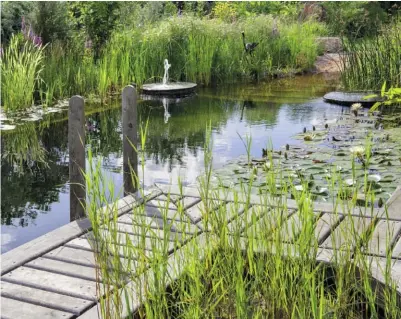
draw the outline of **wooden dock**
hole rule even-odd
[[[1,274],[1,318],[64,318],[96,319],[100,318],[98,306],[96,268],[93,250],[88,239],[91,229],[90,223],[86,218],[66,225],[2,255]],[[400,186],[386,204],[387,209],[381,208],[355,208],[350,212],[343,212],[338,207],[336,215],[331,204],[321,203],[314,203],[316,238],[319,246],[318,261],[330,263],[335,249],[341,248],[342,242],[341,232],[352,228],[356,234],[361,235],[373,226],[373,237],[363,249],[366,259],[372,261],[372,276],[379,282],[384,283],[383,270],[386,265],[386,255],[390,250],[392,275],[398,286],[398,293],[401,294],[401,188]],[[164,242],[160,208],[161,203],[165,202],[169,193],[171,201],[168,208],[169,216],[175,238],[169,237],[168,249],[171,280],[177,279],[186,265],[180,250],[201,247],[208,230],[202,218],[202,205],[201,196],[196,188],[183,187],[183,192],[176,186],[159,186],[146,194],[145,198],[132,195],[124,197],[117,202],[119,233],[127,232],[131,237],[135,233],[129,213],[133,206],[145,203],[145,212],[147,217],[141,220],[158,231],[150,235]],[[251,207],[246,211],[240,208],[227,217],[231,229],[240,229],[243,235],[243,246],[246,250],[248,236],[257,236],[257,227],[263,227],[263,221],[268,213],[267,209],[257,209],[257,222],[247,227],[251,209],[255,207],[264,207],[261,202],[266,196],[251,195],[249,201]],[[285,226],[299,223],[296,201],[288,200]],[[233,205],[234,193],[227,192],[213,195],[216,199],[216,207],[223,205]],[[133,297],[129,305],[124,304],[125,315],[129,315],[128,309],[139,309],[141,292],[132,290]],[[179,201],[184,208],[184,215],[177,219],[175,213]],[[291,245],[291,238],[283,234],[283,241]],[[359,244],[356,240],[350,248],[354,248]],[[138,276],[150,276],[146,271]],[[133,283],[128,283],[127,287],[134,287]],[[202,252],[196,251],[202,259]],[[261,249],[255,244],[254,250]],[[239,198],[243,203],[245,198]]]

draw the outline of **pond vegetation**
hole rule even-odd
[[[397,19],[398,5],[362,1],[338,4],[327,2],[311,6],[292,2],[227,2],[213,3],[189,2],[184,5],[167,2],[141,3],[95,2],[2,4],[1,90],[2,194],[2,225],[30,228],[40,212],[49,212],[54,202],[66,206],[60,196],[68,188],[66,98],[81,94],[87,102],[87,164],[88,216],[92,223],[98,276],[102,279],[98,286],[102,315],[106,318],[121,318],[124,311],[123,302],[131,304],[136,298],[128,288],[119,295],[112,287],[124,287],[129,280],[141,294],[137,316],[141,318],[399,318],[401,314],[395,283],[391,279],[391,250],[385,252],[384,287],[371,285],[374,257],[366,258],[363,248],[373,234],[369,230],[360,237],[353,227],[343,230],[344,246],[333,249],[331,263],[318,247],[314,231],[318,217],[313,210],[313,200],[326,201],[349,217],[353,209],[383,207],[401,180],[400,116],[401,56],[400,23]],[[184,219],[183,204],[177,196],[168,196],[159,206],[165,237],[157,239],[157,229],[140,226],[140,235],[134,238],[118,230],[114,200],[121,196],[120,184],[108,179],[106,171],[121,174],[121,116],[116,98],[125,85],[162,81],[164,58],[171,63],[170,80],[196,82],[200,87],[199,97],[168,103],[172,117],[163,118],[163,109],[158,101],[140,100],[139,121],[147,126],[140,139],[140,193],[153,181],[172,182],[172,171],[193,161],[202,198],[206,223],[205,242],[181,246],[180,253],[186,268],[178,270],[168,263],[169,244],[180,245],[171,229],[172,219]],[[322,87],[321,78],[263,81],[310,72],[321,50],[315,38],[328,35],[343,37],[341,88],[348,90],[380,90],[394,113],[384,116],[354,107],[338,115],[317,100],[337,83]],[[296,200],[300,223],[284,224],[283,214],[289,199]],[[210,193],[221,195],[229,190],[235,192],[233,204],[216,208]],[[144,204],[133,208],[127,228],[142,225],[145,213]],[[227,224],[227,216],[232,216],[240,209],[246,210],[234,227]],[[240,202],[238,198],[247,198],[258,193],[263,202],[251,207],[248,201]],[[215,141],[236,147],[228,153],[216,151]],[[234,139],[227,128],[234,123],[243,129]],[[243,31],[247,42],[258,44],[250,55],[242,39]],[[189,181],[176,174],[178,185],[186,185]],[[267,146],[267,131],[277,140]],[[218,156],[225,165],[216,169],[214,165]],[[168,209],[172,202],[177,208],[173,217]],[[138,276],[150,267],[153,276]],[[181,223],[183,237],[190,224]],[[112,202],[100,215],[98,207]],[[247,135],[245,129],[248,125],[256,135]],[[126,265],[120,262],[120,255],[125,255]],[[171,281],[171,273],[181,275]],[[148,172],[158,175],[148,179]],[[261,226],[251,226],[257,219]]]
[[[169,195],[163,200],[157,202],[160,226],[146,226],[145,205],[134,206],[126,226],[137,236],[123,234],[117,223],[117,210],[112,204],[101,215],[93,205],[89,210],[89,216],[94,226],[93,233],[95,257],[99,266],[98,275],[104,282],[98,286],[100,296],[105,294],[105,299],[101,299],[101,316],[119,318],[124,314],[130,313],[129,307],[135,307],[137,318],[158,318],[162,317],[185,318],[217,317],[222,318],[397,318],[401,313],[397,303],[397,293],[391,277],[391,260],[390,250],[386,250],[388,268],[382,269],[386,283],[385,287],[371,285],[371,273],[375,266],[373,257],[365,257],[363,247],[371,238],[372,232],[357,233],[357,225],[350,224],[341,231],[341,247],[325,252],[319,249],[314,226],[319,217],[313,212],[313,196],[308,187],[298,188],[282,179],[281,161],[274,161],[272,152],[265,162],[270,168],[257,175],[253,165],[246,165],[248,176],[239,189],[229,189],[235,193],[230,205],[218,205],[218,201],[224,201],[227,190],[213,184],[211,180],[213,170],[210,138],[206,138],[204,171],[197,186],[204,205],[201,211],[204,220],[202,225],[207,230],[202,241],[191,240],[178,250],[179,259],[173,263],[169,261],[167,252],[171,244],[180,245],[178,241],[189,239],[195,231],[185,222],[184,205],[177,195]],[[365,167],[362,185],[342,183],[342,177],[332,170],[333,177],[328,189],[338,192],[333,199],[334,211],[331,218],[337,218],[339,209],[347,216],[352,213],[356,203],[340,196],[345,193],[359,194],[359,185],[366,189],[368,198],[374,198],[369,169]],[[260,176],[265,179],[264,189],[270,194],[277,194],[277,189],[284,189],[283,194],[292,194],[296,202],[299,219],[290,224],[286,222],[287,201],[285,196],[261,196],[259,204],[250,207],[249,194]],[[88,175],[88,185],[92,197],[100,200],[104,197],[98,184],[104,183],[98,167],[92,166]],[[363,155],[369,158],[369,141],[364,146]],[[120,286],[119,293],[111,293],[111,287]],[[351,175],[358,175],[351,160]],[[111,257],[125,255],[124,264],[118,258]],[[245,147],[249,150],[251,141],[248,137]],[[159,237],[158,229],[164,229],[163,237]],[[235,217],[239,210],[246,210],[242,215]],[[176,210],[169,209],[170,205],[176,205]],[[148,275],[141,276],[146,270]]]

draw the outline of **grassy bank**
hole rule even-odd
[[[73,43],[65,47],[55,42],[42,49],[31,46],[27,52],[21,52],[12,46],[7,49],[2,60],[2,102],[4,109],[8,111],[27,108],[32,104],[33,97],[46,105],[52,104],[55,100],[77,94],[86,97],[91,94],[99,95],[104,98],[119,88],[132,82],[141,83],[161,80],[164,72],[163,61],[166,57],[171,64],[170,77],[172,81],[193,81],[201,85],[209,85],[215,82],[229,82],[267,77],[274,74],[300,71],[311,68],[319,51],[314,40],[316,36],[326,33],[323,25],[313,21],[300,22],[277,20],[277,33],[272,32],[274,24],[271,16],[262,15],[232,23],[226,23],[216,19],[198,18],[191,16],[173,17],[154,24],[139,26],[133,30],[117,30],[104,49],[99,59],[95,61],[92,49]],[[240,31],[245,31],[246,42],[259,42],[252,56],[245,54]],[[31,76],[27,77],[20,73],[16,74],[15,69],[29,70]],[[18,46],[24,45],[23,38],[18,36]],[[35,64],[29,63],[30,59],[36,60]],[[25,95],[25,99],[17,98]]]
[[[224,200],[226,191],[222,188],[214,188],[211,184],[212,166],[211,139],[205,138],[205,167],[198,186],[203,204],[202,215],[203,228],[208,230],[199,241],[193,239],[180,248],[176,262],[172,263],[167,254],[172,244],[177,246],[181,240],[189,240],[197,230],[185,221],[184,203],[175,196],[169,195],[159,203],[160,217],[152,219],[156,224],[150,225],[143,204],[133,208],[128,220],[117,222],[117,209],[111,205],[101,214],[94,204],[88,208],[98,252],[95,256],[99,267],[98,275],[103,280],[98,286],[99,295],[106,295],[101,300],[102,318],[120,318],[130,310],[122,306],[124,301],[131,305],[138,303],[142,304],[137,314],[139,318],[245,318],[397,318],[401,315],[389,268],[384,269],[386,287],[380,289],[371,285],[372,264],[363,253],[362,247],[371,239],[372,230],[358,235],[358,226],[351,223],[342,228],[343,245],[332,250],[333,257],[330,265],[323,263],[328,259],[319,252],[315,227],[318,216],[314,213],[312,200],[307,185],[300,190],[281,182],[280,165],[274,163],[270,155],[265,160],[270,168],[265,174],[267,193],[274,194],[277,187],[282,188],[284,193],[292,193],[296,203],[299,220],[288,223],[285,214],[288,209],[288,202],[284,197],[262,196],[258,205],[251,206],[249,194],[254,180],[254,167],[249,166],[249,180],[242,185],[242,191],[236,192],[230,205],[216,206],[217,202]],[[349,215],[356,204],[357,187],[344,185],[338,175],[332,171],[331,187],[340,187],[339,192],[354,192],[354,200],[342,201],[340,196],[333,201],[335,210],[331,218],[338,218],[338,209]],[[99,173],[99,167],[91,167],[88,188],[93,203],[102,203],[104,196],[99,185],[106,183]],[[375,198],[367,178],[369,173],[366,169],[365,178],[367,196]],[[245,148],[249,149],[250,138],[246,138]],[[174,202],[178,210],[167,209]],[[111,290],[112,286],[122,287],[118,292]],[[132,235],[124,234],[121,227],[125,228]],[[236,217],[241,208],[246,212]],[[124,262],[119,261],[121,254],[125,256]],[[392,257],[387,253],[387,265]],[[131,281],[130,286],[125,286],[127,281]],[[252,226],[258,220],[259,226]],[[288,245],[289,239],[294,244]]]

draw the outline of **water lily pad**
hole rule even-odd
[[[355,180],[351,179],[347,179],[343,182],[348,186],[352,186],[357,182]]]
[[[316,187],[315,190],[311,191],[314,193],[321,195],[325,194],[328,195],[329,193],[329,192],[328,188],[322,187]]]
[[[381,176],[379,175],[369,175],[367,178],[368,181],[377,183],[381,180]]]
[[[296,185],[294,186],[295,190],[299,191],[303,191],[304,189],[303,185]]]

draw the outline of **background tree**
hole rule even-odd
[[[28,16],[31,11],[33,10],[35,3],[31,2],[15,2],[3,1],[0,2],[1,12],[1,41],[3,45],[8,43],[13,33],[15,34],[21,31],[22,16]]]

